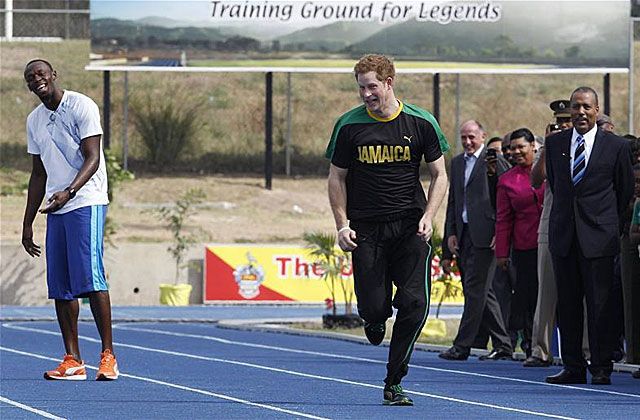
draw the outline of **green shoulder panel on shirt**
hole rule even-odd
[[[371,123],[376,121],[368,115],[365,105],[363,104],[342,115],[337,121],[335,125],[328,145],[326,150],[325,157],[331,160],[335,147],[335,143],[341,128],[347,125],[352,124]]]
[[[427,111],[419,107],[405,102],[403,112],[423,119],[429,122],[434,128],[439,140],[441,150],[443,154],[447,152],[450,148],[448,142],[439,125],[437,121],[433,115]]]
[[[632,220],[632,224],[636,225],[640,225],[640,200],[636,200],[634,204],[633,215]]]

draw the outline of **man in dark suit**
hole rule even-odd
[[[591,361],[592,385],[611,384],[612,354],[616,341],[611,305],[615,300],[613,282],[615,255],[619,253],[620,215],[633,194],[633,178],[631,152],[628,141],[597,128],[596,121],[599,110],[597,93],[590,87],[578,87],[571,96],[571,117],[574,130],[565,130],[548,138],[546,149],[546,167],[548,187],[553,191],[554,199],[549,219],[549,246],[552,257],[558,292],[558,319],[561,337],[561,352],[564,368],[560,373],[546,378],[548,383],[565,384],[586,383],[586,363],[581,350],[583,326],[583,300],[586,300],[589,342]]]
[[[465,299],[464,309],[458,332],[453,347],[439,354],[442,359],[453,360],[466,360],[481,326],[490,334],[493,344],[493,352],[480,358],[484,360],[511,358],[512,352],[511,343],[506,331],[499,305],[492,287],[493,269],[495,265],[493,249],[495,224],[495,211],[491,201],[487,177],[486,148],[483,143],[487,136],[481,124],[474,120],[463,123],[460,132],[464,152],[452,159],[449,194],[443,244],[443,270],[448,270],[451,258],[445,258],[452,254],[458,257],[462,277],[463,291]]]

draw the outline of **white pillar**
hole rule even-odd
[[[8,42],[13,38],[13,0],[5,0],[5,37]]]

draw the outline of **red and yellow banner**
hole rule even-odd
[[[204,302],[223,301],[272,301],[295,302],[323,302],[330,297],[330,292],[322,277],[322,270],[316,264],[305,248],[297,246],[226,245],[211,245],[206,247],[204,282]],[[348,290],[353,290],[352,274],[350,268],[343,272],[341,281],[348,282]],[[335,298],[337,303],[344,302],[342,290],[337,284]]]
[[[322,303],[331,298],[330,290],[322,278],[323,271],[315,264],[307,249],[298,246],[254,245],[208,245],[205,252],[204,293],[204,304],[219,301],[265,301]],[[440,269],[438,256],[434,256],[432,263],[431,304],[436,306],[441,300],[446,304],[461,304],[463,300],[460,278],[457,273],[448,278]],[[350,265],[342,274],[340,281],[346,282],[346,290],[353,291],[353,279]],[[340,284],[335,284],[335,303],[344,303],[345,299]],[[356,300],[354,295],[351,301],[355,304]]]

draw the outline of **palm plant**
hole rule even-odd
[[[439,296],[438,303],[436,310],[436,318],[438,318],[442,304],[445,300],[454,299],[462,294],[462,288],[458,280],[454,278],[451,274],[447,274],[443,272],[440,266],[440,257],[436,254],[432,261],[432,273],[433,284],[442,284],[442,292]],[[433,250],[440,250],[442,245],[443,238],[435,228],[432,235]],[[455,262],[451,268],[451,273],[459,273],[459,270]]]
[[[439,297],[438,304],[436,310],[436,318],[439,318],[439,315],[442,304],[445,300],[454,299],[462,294],[462,288],[458,281],[450,274],[441,273],[434,281],[434,283],[439,283],[443,285],[442,292]],[[453,273],[457,272],[457,266],[451,266],[451,272]]]
[[[322,271],[322,279],[325,283],[330,293],[332,301],[335,302],[335,298],[337,287],[340,287],[345,301],[345,314],[352,314],[353,289],[351,283],[343,279],[343,274],[350,265],[350,258],[348,254],[340,250],[336,246],[336,236],[332,234],[328,234],[320,232],[303,233],[303,240],[307,243],[306,247],[309,251],[310,256],[316,259],[315,263]],[[332,307],[332,312],[335,317],[337,311],[335,303]]]

